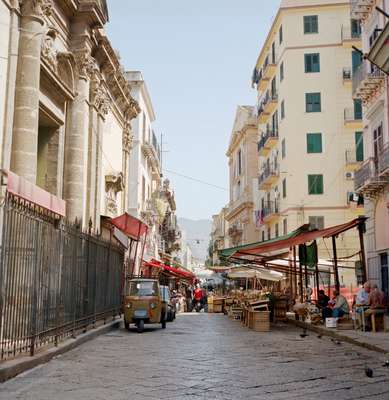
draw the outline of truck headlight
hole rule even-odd
[[[127,303],[126,306],[128,309],[131,309],[132,305],[131,303]]]
[[[151,303],[150,306],[151,309],[155,309],[156,308],[156,304],[155,303]]]

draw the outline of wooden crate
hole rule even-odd
[[[253,327],[254,331],[263,332],[271,331],[270,330],[270,312],[268,311],[254,311],[253,313],[252,311],[253,317]]]
[[[213,308],[213,304],[208,304],[208,313],[213,313],[214,312]]]
[[[253,311],[249,311],[248,314],[248,326],[250,329],[254,329],[254,316],[255,312]]]
[[[221,313],[223,312],[223,308],[222,304],[215,304],[215,303],[214,301],[213,308],[213,312],[216,313]]]

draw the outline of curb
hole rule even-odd
[[[300,321],[294,320],[289,318],[286,323],[291,324],[301,328],[305,328],[308,330],[316,332],[326,336],[332,337],[351,344],[373,351],[380,353],[387,354],[388,351],[378,346],[369,343],[363,342],[342,334],[337,331],[331,331],[327,329]]]
[[[74,339],[69,339],[60,344],[56,347],[53,347],[34,356],[27,356],[19,357],[10,361],[6,361],[0,364],[0,383],[4,382],[26,371],[48,362],[53,358],[69,351],[88,341],[89,341],[100,335],[104,334],[113,329],[119,328],[122,319],[116,320],[81,334]]]

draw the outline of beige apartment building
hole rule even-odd
[[[258,232],[254,222],[253,185],[253,180],[257,179],[258,169],[258,159],[257,148],[258,134],[255,110],[253,106],[238,106],[227,153],[229,168],[229,179],[230,201],[227,209],[225,213],[225,218],[228,224],[228,229],[229,243],[232,246],[258,241]]]
[[[260,227],[260,239],[266,240],[285,234],[306,223],[318,228],[339,224],[353,219],[359,214],[363,214],[362,201],[354,192],[354,172],[363,160],[362,117],[360,101],[352,98],[352,75],[361,58],[352,49],[352,45],[360,46],[360,30],[358,21],[350,19],[350,4],[341,0],[283,0],[257,59],[252,80],[258,91],[258,124],[260,136],[258,151],[260,162],[258,183],[254,206]],[[338,240],[338,256],[350,255],[358,251],[357,237],[341,235]],[[332,256],[331,250],[319,243],[321,257],[328,258]]]
[[[352,0],[351,17],[359,20],[362,28],[362,49],[367,58],[357,69],[353,78],[353,95],[363,101],[363,130],[365,158],[365,162],[355,174],[355,189],[367,199],[365,209],[368,217],[366,235],[366,253],[369,278],[380,284],[385,293],[389,293],[388,263],[389,245],[389,134],[389,82],[388,78],[389,68],[389,29],[388,18],[383,14],[389,12],[389,0],[368,1]],[[384,11],[384,13],[380,12],[376,7]]]
[[[225,216],[228,211],[228,207],[223,207],[219,213],[212,216],[212,229],[210,237],[209,257],[209,261],[214,265],[218,265],[220,262],[218,251],[229,247],[228,223],[226,220]]]

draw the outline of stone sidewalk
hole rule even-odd
[[[306,328],[317,333],[335,338],[339,340],[377,352],[387,354],[389,355],[389,332],[365,332],[358,330],[348,330],[332,328],[327,328],[322,325],[313,325],[292,319],[288,319],[288,323],[302,328]]]

